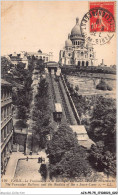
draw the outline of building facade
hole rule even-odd
[[[59,58],[59,63],[62,65],[70,65],[87,66],[91,66],[95,65],[96,62],[95,57],[95,53],[92,44],[88,43],[85,42],[85,39],[81,33],[79,22],[79,18],[76,18],[76,24],[71,31],[71,34],[68,35],[68,39],[65,41],[65,45],[64,49],[60,51]]]
[[[26,52],[22,52],[17,54],[15,51],[14,53],[9,55],[11,62],[14,66],[17,66],[17,64],[22,63],[26,64],[25,65],[25,69],[28,69],[28,60],[26,54]]]
[[[48,53],[50,54],[44,53],[43,54],[41,50],[37,51],[39,52],[27,52],[27,56],[33,56],[38,59],[41,60],[45,61],[43,62],[46,63],[53,60],[53,53],[51,52]]]
[[[4,174],[7,166],[8,161],[10,157],[11,151],[12,153],[13,139],[13,130],[12,113],[12,88],[11,84],[2,79],[1,80],[1,174]]]
[[[26,52],[22,52],[17,54],[15,51],[14,53],[9,55],[11,62],[14,66],[17,66],[17,64],[21,63],[25,64],[25,69],[28,69],[28,60],[26,54]]]

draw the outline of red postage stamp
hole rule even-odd
[[[111,2],[91,2],[89,3],[89,7],[90,11],[89,11],[91,16],[90,19],[90,32],[115,32],[115,2],[113,1]]]

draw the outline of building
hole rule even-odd
[[[7,166],[8,161],[10,157],[10,153],[12,152],[13,138],[13,130],[12,113],[12,88],[11,84],[6,81],[2,79],[1,80],[1,174],[4,174]]]
[[[38,50],[38,52],[27,52],[27,56],[33,56],[38,59],[41,60],[45,61],[43,62],[46,63],[53,60],[53,53],[51,52],[48,53],[50,54],[44,53],[43,54],[41,50]]]
[[[28,69],[28,60],[26,54],[26,52],[22,52],[17,54],[15,51],[14,53],[9,55],[11,62],[14,66],[17,66],[17,64],[22,63],[26,64],[25,65],[25,69]]]
[[[68,35],[68,39],[65,41],[65,45],[64,49],[60,51],[59,58],[59,63],[62,65],[70,65],[87,66],[91,66],[95,65],[96,60],[95,59],[95,53],[93,49],[93,45],[89,43],[86,43],[85,40],[84,36],[81,33],[79,21],[79,18],[76,18],[76,25],[72,28],[71,32],[72,33]]]
[[[50,71],[53,75],[56,71],[57,73],[57,70],[59,66],[59,64],[58,63],[54,61],[49,61],[51,62],[46,63],[46,67],[48,70],[49,73]]]
[[[104,67],[108,66],[104,64],[104,59],[102,59],[102,63],[101,63],[97,66]]]
[[[95,144],[89,137],[85,128],[85,126],[81,125],[70,125],[70,128],[74,131],[72,132],[76,133],[79,145],[80,145],[86,148],[90,149],[91,145],[94,144]]]

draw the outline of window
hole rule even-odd
[[[9,113],[9,107],[10,106],[6,107],[6,117],[8,117]]]
[[[84,66],[84,61],[82,61],[82,66]]]
[[[7,111],[5,106],[4,111],[4,118],[6,118],[6,113]]]
[[[6,99],[6,90],[4,90],[4,99]]]
[[[12,98],[12,94],[10,90],[10,98]]]
[[[80,66],[80,61],[78,61],[78,66]]]
[[[8,131],[8,126],[6,124],[6,136],[9,132]]]
[[[9,90],[7,90],[6,93],[6,97],[8,100],[9,96]]]
[[[2,107],[1,114],[1,119],[3,122],[4,118],[4,109]]]
[[[4,92],[5,91],[1,90],[1,96],[2,102],[4,99]]]
[[[1,134],[1,142],[5,141],[4,140],[4,129],[2,129]]]
[[[6,127],[3,129],[4,133],[4,139],[5,139],[7,135],[6,131]]]
[[[86,66],[90,65],[89,64],[88,60],[87,62],[86,60]]]
[[[92,57],[91,53],[90,56],[91,57]]]
[[[78,44],[79,46],[79,42],[78,40]]]
[[[83,52],[81,52],[81,56],[83,56]]]

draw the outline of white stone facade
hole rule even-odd
[[[76,20],[76,24],[72,30],[71,29],[71,34],[68,35],[68,39],[65,42],[65,47],[64,49],[60,51],[59,58],[59,63],[62,65],[70,65],[87,66],[95,66],[96,59],[95,58],[95,53],[93,47],[94,46],[90,44],[85,42],[85,38],[82,36],[79,23],[79,19],[77,17]]]

